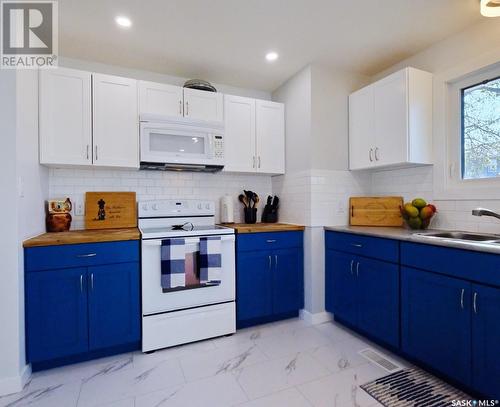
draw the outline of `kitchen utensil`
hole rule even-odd
[[[274,199],[272,196],[268,196],[267,201],[267,202],[262,213],[261,221],[265,223],[276,223],[278,220],[278,215],[279,197],[274,195]]]
[[[184,87],[194,89],[208,91],[213,92],[217,92],[216,88],[207,81],[199,79],[190,79],[192,80],[188,80],[184,83]]]
[[[254,195],[253,191],[247,190],[249,191],[245,190],[244,189],[244,193],[247,198],[249,205],[247,206],[251,207],[252,206],[252,202],[253,196]]]
[[[253,197],[252,198],[253,202],[254,202],[252,207],[255,208],[258,204],[260,201],[260,200],[259,196],[255,193],[253,193]]]
[[[234,223],[234,215],[233,200],[231,196],[230,195],[226,195],[221,198],[220,203],[220,215],[221,223]]]
[[[245,195],[241,194],[238,197],[239,200],[242,204],[243,202],[244,207],[247,208],[249,207],[249,203],[247,197]]]
[[[137,227],[137,213],[136,192],[87,192],[85,195],[85,229],[92,229],[123,228]]]
[[[349,201],[349,211],[350,225],[363,226],[403,226],[403,219],[399,208],[403,206],[403,198],[399,196],[386,196],[384,197],[351,197]]]

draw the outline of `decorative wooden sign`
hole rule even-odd
[[[128,228],[137,226],[137,215],[136,192],[87,192],[85,196],[85,228],[88,229]]]

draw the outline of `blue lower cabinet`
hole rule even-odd
[[[356,296],[359,302],[358,311],[358,327],[373,338],[385,343],[395,348],[399,348],[399,265],[372,259],[362,258],[357,258],[356,273],[357,285]]]
[[[356,282],[355,267],[357,263],[355,259],[357,256],[331,250],[327,250],[326,255],[326,280],[327,284],[325,288],[326,296],[326,309],[337,317],[353,326],[357,326],[357,308],[358,296],[356,292]]]
[[[140,340],[140,324],[139,279],[138,266],[136,262],[110,265],[89,267],[88,271],[89,285],[89,346],[91,350],[107,348],[125,343],[136,342]]]
[[[242,321],[271,316],[273,311],[272,264],[271,252],[262,251],[252,252],[243,252],[238,254],[237,265],[237,320]]]
[[[402,271],[402,290],[401,294],[402,302],[402,349],[404,353],[445,375],[468,386],[471,382],[471,284],[466,281],[404,267]]]
[[[395,348],[399,347],[399,266],[395,264],[331,250],[326,250],[326,278],[325,297],[326,309],[334,314],[335,318],[365,333],[371,337],[387,344]]]
[[[500,352],[499,348],[500,344],[500,289],[496,288],[479,285],[472,285],[472,387],[482,394],[491,398],[500,399]]]
[[[278,249],[273,252],[272,257],[272,264],[274,261],[273,284],[273,312],[276,314],[283,314],[299,310],[304,307],[303,270],[303,252],[294,248],[289,249]]]
[[[33,371],[136,349],[140,343],[140,282],[139,241],[131,241],[97,244],[87,244],[58,246],[57,253],[63,260],[59,269],[54,247],[41,247],[25,249],[26,269],[25,286],[26,316],[27,360],[32,364]],[[133,261],[112,264],[113,253],[117,253],[116,260],[128,259]],[[99,257],[104,262],[99,266]],[[50,264],[53,269],[46,269]]]
[[[237,327],[240,328],[280,319],[297,315],[304,303],[303,274],[303,232],[277,232],[275,233],[266,233],[244,234],[237,236],[236,298],[237,320]]]
[[[30,362],[36,362],[63,357],[88,351],[87,304],[87,272],[85,268],[75,268],[33,273],[27,273],[26,280],[26,315],[27,337],[27,357]]]

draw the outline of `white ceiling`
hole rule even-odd
[[[334,68],[372,75],[448,36],[460,31],[481,19],[478,0],[143,0],[59,0],[60,55],[186,77],[197,77],[231,85],[272,91],[302,67],[314,61]],[[126,15],[132,19],[134,25],[129,29],[122,29],[113,22],[116,15]],[[269,50],[276,50],[280,55],[279,60],[271,64],[265,61],[264,55]]]

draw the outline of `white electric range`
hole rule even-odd
[[[235,301],[235,238],[233,229],[215,225],[215,206],[213,202],[194,200],[157,200],[138,202],[138,221],[142,236],[142,272],[142,350],[145,352],[213,337],[234,333],[236,328]],[[161,281],[161,250],[162,240],[181,237],[185,239],[186,261],[186,287],[169,291],[162,290]],[[200,286],[196,284],[196,276],[200,274],[194,259],[199,251],[200,237],[218,235],[221,239],[221,265],[222,277],[219,285]]]

